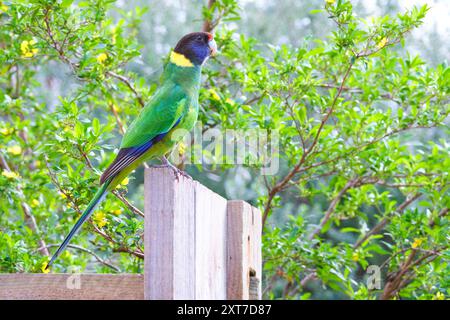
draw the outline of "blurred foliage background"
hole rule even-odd
[[[207,1],[18,0],[0,2],[0,272],[41,272],[50,252],[56,249],[96,190],[99,175],[112,160],[124,129],[156,88],[169,51],[184,33],[200,30],[214,31],[221,53],[204,67],[200,122],[207,128],[238,129],[262,128],[280,133],[280,169],[275,176],[261,176],[259,169],[248,165],[188,165],[184,168],[194,178],[229,199],[243,199],[260,208],[264,215],[264,297],[274,299],[442,299],[450,297],[449,234],[449,103],[449,4],[445,1],[331,1],[241,1],[229,0]],[[105,201],[52,269],[57,272],[143,272],[143,177],[141,168]],[[380,283],[373,286],[367,269],[371,264],[380,267]]]

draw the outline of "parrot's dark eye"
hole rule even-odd
[[[204,38],[200,35],[198,36],[197,36],[196,40],[198,41],[202,41],[203,39]]]

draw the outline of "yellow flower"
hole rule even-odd
[[[116,44],[117,36],[118,26],[114,26],[112,27],[111,28],[111,32],[112,36],[111,40],[112,44]]]
[[[106,214],[102,211],[98,211],[94,214],[93,219],[94,223],[100,228],[103,228],[108,222],[106,219]]]
[[[35,199],[34,198],[31,202],[31,206],[34,207],[40,206],[38,205],[40,204],[39,200]]]
[[[0,133],[6,136],[10,134],[14,131],[13,128],[2,128],[1,130],[0,128]]]
[[[228,98],[224,101],[227,103],[231,105],[234,105],[235,104],[234,100],[233,100],[229,98]]]
[[[333,5],[335,2],[335,0],[326,0],[326,4],[329,5]]]
[[[377,45],[378,48],[380,49],[384,47],[385,47],[388,42],[388,39],[385,37],[383,37],[379,42]]]
[[[4,170],[3,172],[2,170],[2,175],[10,179],[14,179],[19,178],[19,174],[12,171],[8,171]]]
[[[47,262],[43,262],[41,266],[41,271],[45,274],[46,274],[50,272],[50,269],[48,268],[46,269],[48,263]]]
[[[117,104],[112,104],[112,107],[114,111],[118,113],[121,112],[121,108],[116,105]]]
[[[5,5],[5,3],[4,5],[2,1],[0,1],[0,14],[5,12],[8,11],[8,6]]]
[[[210,94],[212,99],[218,101],[220,101],[220,97],[215,90],[211,88],[211,89],[208,90],[208,91]]]
[[[124,178],[120,184],[124,186],[128,185],[129,181],[129,178],[127,177],[125,178]]]
[[[183,155],[186,151],[187,148],[185,143],[184,142],[180,142],[178,146],[178,153],[181,155]]]
[[[119,215],[123,212],[119,209],[116,209],[111,212],[115,215]]]
[[[445,300],[445,295],[443,293],[439,292],[438,292],[433,296],[432,300]]]
[[[28,41],[26,40],[22,42],[20,46],[22,54],[22,56],[26,58],[30,58],[37,54],[39,50],[37,48],[33,48],[33,45],[37,43],[35,42],[37,41],[33,40]]]
[[[108,55],[106,53],[103,53],[99,54],[96,58],[98,63],[102,64],[103,66],[105,62],[108,58]]]
[[[416,248],[420,246],[424,241],[424,239],[422,238],[415,238],[411,246],[412,248]]]
[[[357,252],[353,252],[352,256],[352,260],[355,262],[358,262],[359,260],[359,254]]]
[[[22,153],[22,149],[19,145],[15,145],[15,146],[8,147],[7,150],[10,153],[14,155],[20,155]]]
[[[66,194],[62,193],[60,193],[61,198],[66,199],[67,198]]]
[[[25,41],[22,41],[21,46],[21,51],[24,53],[28,51],[28,47],[29,43],[27,40],[23,40]]]

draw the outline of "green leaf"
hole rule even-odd
[[[99,118],[94,118],[92,122],[93,130],[94,135],[97,136],[99,135],[100,131],[100,123],[98,119]]]

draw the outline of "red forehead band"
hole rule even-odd
[[[207,33],[208,37],[209,42],[210,41],[213,40],[213,36],[214,37],[211,33]]]

